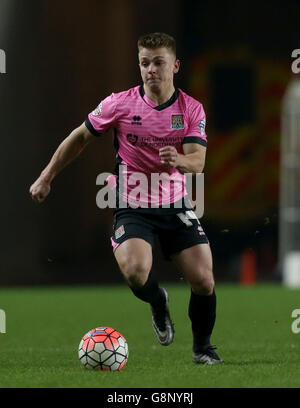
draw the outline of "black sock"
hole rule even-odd
[[[137,297],[145,302],[149,303],[153,306],[156,307],[154,306],[164,305],[165,301],[165,297],[151,271],[150,272],[148,278],[148,279],[144,285],[145,286],[135,287],[130,287],[130,288],[136,297]]]
[[[191,293],[188,312],[190,319],[192,323],[193,341],[193,351],[197,352],[204,346],[210,344],[210,337],[212,333],[215,322],[216,316],[216,296],[214,290],[212,294],[207,296],[203,295],[197,295],[191,289]]]

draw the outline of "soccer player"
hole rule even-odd
[[[167,346],[173,342],[174,329],[169,310],[167,291],[160,286],[151,272],[153,256],[152,251],[154,236],[158,236],[164,255],[180,269],[191,288],[188,313],[191,323],[193,338],[193,359],[194,363],[217,364],[223,361],[217,354],[210,340],[216,317],[216,295],[214,289],[214,284],[212,256],[209,243],[197,217],[185,198],[186,192],[184,187],[185,173],[201,173],[204,167],[207,142],[205,130],[205,113],[201,103],[174,86],[174,75],[179,71],[180,63],[176,55],[176,43],[172,37],[164,33],[151,33],[140,37],[138,41],[138,57],[143,84],[122,92],[114,93],[102,100],[81,125],[77,128],[60,144],[46,168],[30,188],[31,197],[40,204],[49,193],[52,180],[63,168],[82,152],[87,145],[112,127],[115,131],[116,163],[115,190],[117,206],[114,210],[114,233],[111,239],[114,255],[125,279],[135,296],[151,305],[153,329],[160,344]],[[137,194],[131,178],[142,174],[148,182],[153,174],[160,174],[159,188],[145,187]],[[167,180],[173,183],[163,183]]]

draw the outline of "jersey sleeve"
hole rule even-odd
[[[189,122],[188,125],[188,130],[181,144],[190,143],[197,143],[203,146],[207,147],[207,137],[205,128],[206,126],[206,116],[205,112],[201,103],[197,102],[190,108]]]
[[[85,124],[89,131],[96,136],[98,136],[115,126],[116,122],[116,101],[113,93],[106,98],[102,101],[99,104],[93,111],[89,113],[85,121]]]

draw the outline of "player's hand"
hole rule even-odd
[[[159,150],[159,154],[160,158],[162,164],[166,164],[172,167],[176,167],[178,165],[179,155],[179,154],[174,146],[165,146]]]
[[[50,187],[50,183],[41,178],[38,178],[31,186],[29,192],[32,198],[35,202],[39,203],[43,202],[49,193],[51,188]]]

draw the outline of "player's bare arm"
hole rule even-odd
[[[206,147],[196,143],[185,143],[183,147],[184,154],[180,154],[174,146],[166,146],[160,149],[159,153],[161,161],[161,163],[166,164],[177,169],[182,173],[201,173],[203,170],[205,162],[206,151]]]
[[[84,123],[72,131],[68,137],[64,139],[62,143],[58,147],[47,166],[35,182],[31,186],[29,191],[33,200],[39,203],[43,202],[49,193],[52,180],[60,173],[60,171],[76,158],[91,141],[95,140],[95,136],[88,130]]]

